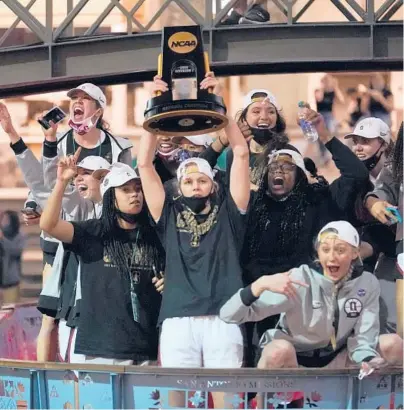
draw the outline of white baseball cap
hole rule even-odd
[[[115,187],[119,187],[123,185],[129,181],[135,179],[140,179],[140,178],[136,170],[126,164],[120,163],[115,163],[110,166],[108,174],[105,176],[104,180],[101,185],[101,195],[104,196],[105,192],[109,189]]]
[[[213,170],[207,161],[201,158],[190,158],[183,161],[179,166],[177,170],[177,180],[180,181],[182,177],[183,177],[192,173],[202,173],[209,177],[213,182],[214,178]]]
[[[110,166],[110,163],[102,157],[98,156],[87,156],[81,161],[77,164],[77,167],[87,169],[93,171],[100,171],[100,170],[104,171],[109,170]]]
[[[67,92],[67,97],[71,97],[78,91],[83,91],[100,104],[101,108],[105,109],[107,104],[106,103],[106,98],[104,94],[101,89],[97,86],[91,83],[84,83],[75,88],[72,89]]]
[[[317,238],[318,242],[320,242],[325,231],[329,230],[338,237],[337,238],[348,243],[354,247],[358,248],[360,244],[360,238],[358,232],[349,222],[340,220],[342,221],[334,221],[329,223],[322,228],[319,233]]]
[[[373,117],[369,117],[362,120],[357,123],[353,132],[345,136],[345,138],[351,138],[355,136],[371,139],[380,137],[387,143],[389,143],[391,139],[391,134],[389,126],[385,122],[378,118]]]
[[[247,108],[250,104],[259,100],[261,100],[261,98],[265,98],[265,100],[274,105],[277,110],[279,110],[279,105],[278,107],[277,101],[275,97],[272,93],[265,89],[253,89],[244,97],[243,102],[243,109]]]
[[[305,166],[303,157],[298,152],[288,149],[282,149],[280,150],[275,150],[271,152],[268,156],[268,165],[277,160],[278,157],[282,155],[287,155],[291,157],[295,165],[305,172],[307,172]]]
[[[213,141],[212,137],[206,134],[201,134],[203,135],[188,136],[184,136],[184,137],[180,136],[176,136],[172,138],[172,142],[177,144],[184,138],[191,142],[194,145],[207,147],[211,145]]]

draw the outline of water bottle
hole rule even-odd
[[[304,119],[305,115],[304,111],[305,107],[305,103],[301,100],[298,104],[298,112],[299,124],[303,132],[305,139],[310,142],[314,142],[318,140],[318,134],[316,129],[314,125]]]

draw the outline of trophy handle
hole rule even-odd
[[[161,52],[158,57],[157,70],[157,75],[161,77],[162,76],[163,68],[163,57]],[[161,91],[156,91],[156,96],[160,96],[162,94]]]
[[[205,50],[204,55],[205,72],[206,73],[212,71],[210,70],[209,57],[207,52]],[[208,90],[209,93],[213,93],[213,88],[211,87],[209,87]]]

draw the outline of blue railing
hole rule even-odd
[[[40,409],[53,408],[109,409],[114,408],[170,408],[169,395],[170,391],[184,391],[186,399],[184,403],[184,408],[210,408],[209,392],[222,392],[226,394],[226,408],[248,408],[249,399],[257,392],[265,394],[265,408],[286,408],[288,402],[300,403],[301,408],[326,409],[354,409],[403,408],[403,373],[401,368],[390,368],[374,374],[360,381],[357,377],[358,372],[355,368],[338,371],[315,369],[289,369],[265,371],[254,369],[221,370],[201,369],[167,369],[155,367],[78,365],[77,366],[51,363],[40,364],[35,362],[1,361],[0,366],[0,408],[36,408]]]

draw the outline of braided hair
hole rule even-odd
[[[300,245],[303,243],[311,243],[311,232],[304,227],[307,207],[318,202],[328,191],[328,183],[324,178],[317,176],[318,182],[313,184],[309,184],[304,171],[297,167],[296,170],[296,181],[293,188],[286,198],[280,200],[272,196],[268,189],[268,178],[263,178],[259,186],[258,192],[253,201],[247,231],[246,239],[247,243],[244,249],[248,253],[243,255],[243,259],[248,262],[258,256],[259,250],[263,242],[262,238],[272,215],[277,218],[273,211],[276,204],[283,204],[281,219],[270,221],[281,225],[274,244],[267,250],[274,265],[282,264],[290,258],[291,254],[295,254],[300,252],[302,256],[306,253],[306,249]],[[298,152],[296,148],[288,144],[282,148],[292,149]]]
[[[101,218],[103,229],[104,246],[107,254],[118,270],[122,274],[127,274],[130,268],[130,263],[128,255],[132,253],[130,245],[123,240],[122,234],[122,230],[119,225],[116,209],[116,202],[115,189],[111,188],[105,192],[103,199],[103,206]],[[141,266],[154,270],[155,269],[159,272],[164,270],[164,265],[165,255],[159,240],[154,230],[149,223],[148,214],[145,204],[141,211],[137,222],[139,230],[139,236],[136,242],[138,257],[136,258]]]

